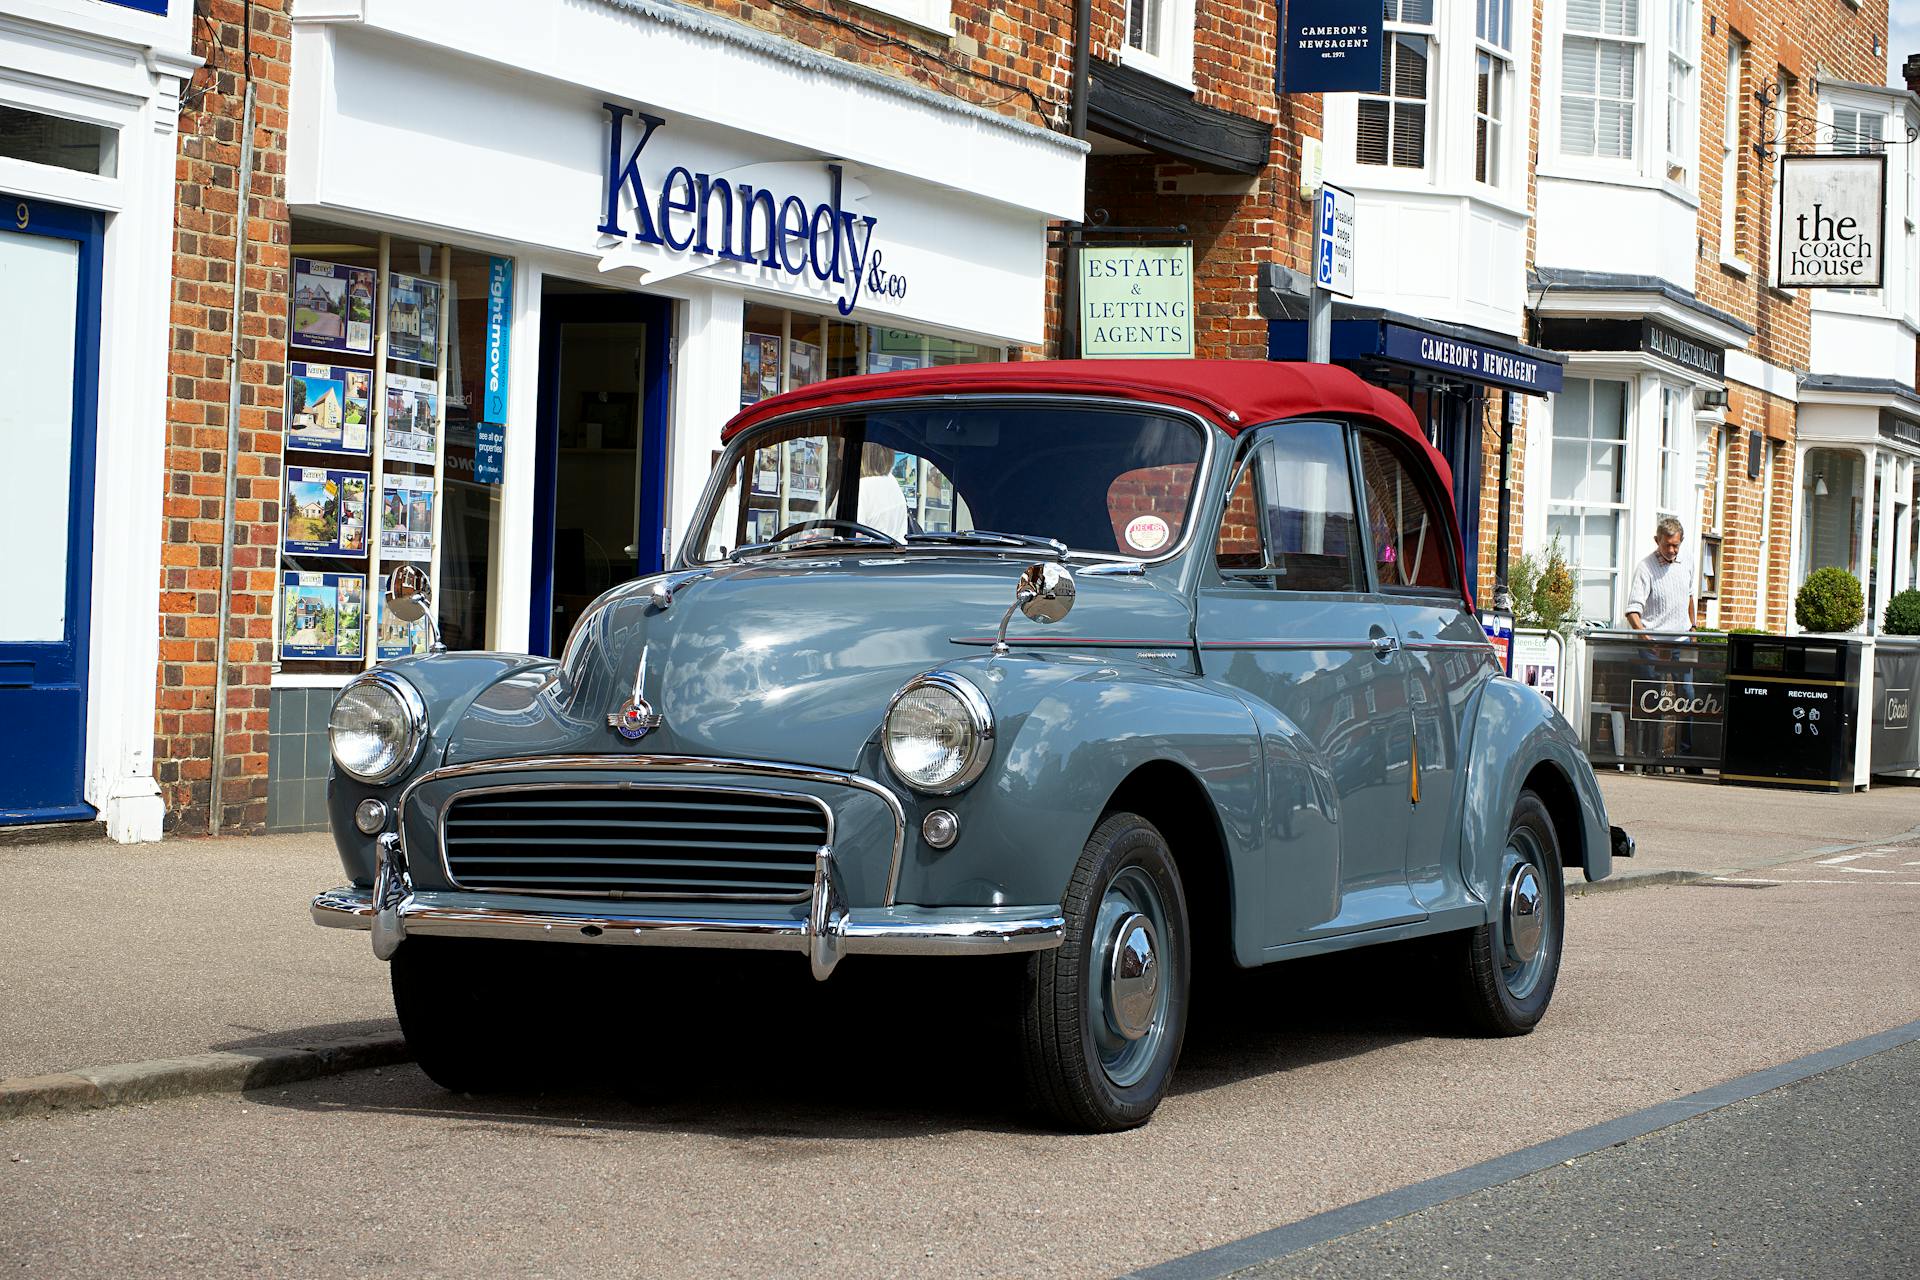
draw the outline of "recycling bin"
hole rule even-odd
[[[1721,782],[1850,792],[1854,787],[1858,746],[1863,642],[1842,637],[1732,635],[1729,642]]]

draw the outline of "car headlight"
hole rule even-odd
[[[934,672],[917,678],[898,692],[890,703],[882,730],[883,748],[891,770],[918,791],[939,795],[956,794],[978,778],[990,759],[994,734],[992,712],[984,696],[970,682],[946,672]]]
[[[417,690],[409,682],[387,672],[375,672],[357,678],[341,691],[329,719],[330,748],[336,765],[345,773],[363,782],[380,783],[392,778],[416,762],[427,736],[426,706]]]

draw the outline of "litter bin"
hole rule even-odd
[[[1859,641],[1835,637],[1732,635],[1729,642],[1721,782],[1846,791],[1854,789],[1863,645]]]
[[[1920,637],[1879,637],[1875,638],[1871,749],[1871,774],[1912,774],[1920,769],[1920,721],[1913,716],[1915,691],[1920,688]]]

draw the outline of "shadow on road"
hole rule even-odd
[[[1037,1132],[1023,1102],[1015,1047],[1023,961],[847,959],[829,983],[817,984],[788,956],[627,952],[616,963],[568,967],[545,1008],[502,1010],[500,1031],[545,1045],[545,1068],[534,1091],[516,1095],[459,1095],[440,1090],[411,1067],[395,1069],[374,1089],[363,1072],[256,1097],[261,1104],[322,1111],[386,1111],[464,1117],[486,1125],[593,1126],[704,1134],[734,1139],[865,1140],[968,1130],[1017,1134]],[[1387,947],[1213,977],[1197,998],[1173,1094],[1188,1095],[1376,1050],[1411,1039],[1450,1034],[1424,957],[1406,947]]]

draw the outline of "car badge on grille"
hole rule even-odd
[[[626,740],[636,741],[663,724],[663,717],[653,710],[643,693],[647,661],[647,650],[643,648],[631,696],[623,702],[618,710],[608,715],[606,725]]]

